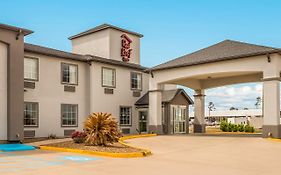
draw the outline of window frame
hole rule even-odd
[[[37,74],[36,79],[27,78],[26,79],[24,75],[24,80],[27,81],[31,81],[36,82],[34,81],[39,81],[39,58],[30,56],[24,55],[24,61],[25,59],[25,58],[30,59],[36,60],[36,64],[37,70],[36,68]]]
[[[79,76],[78,75],[79,71],[78,64],[70,63],[62,62],[61,65],[61,84],[68,85],[78,85],[78,78]],[[64,65],[71,66],[75,66],[77,71],[76,76],[76,83],[72,83],[66,82],[63,81],[63,74],[64,76],[63,71],[63,67]]]
[[[116,69],[115,68],[105,67],[103,66],[101,69],[101,85],[102,87],[111,88],[116,88]],[[114,85],[112,86],[104,85],[104,80],[103,82],[104,78],[103,80],[104,73],[103,72],[104,69],[108,69],[113,70],[114,74],[113,78],[114,76]]]
[[[78,127],[78,119],[79,111],[78,104],[72,104],[62,103],[61,106],[61,127],[65,128],[69,127],[67,128],[72,127]],[[76,112],[77,110],[76,119],[76,124],[74,125],[64,125],[63,122],[63,116],[64,112],[63,109],[63,105],[70,105],[78,107],[77,108]]]
[[[126,127],[127,126],[132,126],[132,106],[119,106],[119,125],[122,126]],[[130,120],[129,124],[121,124],[121,108],[129,108],[130,110],[130,115],[129,122]]]
[[[142,73],[136,72],[131,72],[130,82],[131,90],[140,91],[142,91],[143,87],[143,80]],[[136,88],[133,88],[132,86],[132,82],[133,74],[135,74],[140,75],[141,79],[140,77],[140,89]]]
[[[23,124],[24,128],[39,128],[39,103],[37,102],[24,101],[24,106],[25,104],[25,103],[36,104],[37,106],[37,112],[36,110],[37,114],[36,119],[37,120],[36,125],[25,125],[24,121],[25,119],[25,107],[24,109]]]

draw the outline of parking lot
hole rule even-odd
[[[241,137],[197,136],[159,136],[153,137],[128,140],[130,144],[141,147],[151,149],[154,155],[144,158],[131,158],[127,159],[121,158],[111,158],[99,157],[70,153],[57,152],[37,150],[32,151],[0,153],[0,174],[24,174],[28,175],[35,174],[62,174],[66,175],[71,174],[96,174],[100,175],[111,174],[119,175],[120,174],[132,174],[136,175],[151,174],[175,174],[179,173],[195,175],[208,175],[213,174],[218,175],[222,175],[226,174],[231,175],[252,175],[272,175],[280,175],[281,149],[281,142],[279,141],[265,139],[254,137]]]

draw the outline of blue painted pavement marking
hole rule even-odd
[[[63,155],[48,157],[40,157],[38,154],[37,156],[31,155],[22,155],[12,154],[8,152],[5,152],[1,154],[0,161],[0,175],[3,173],[12,172],[17,172],[35,170],[41,168],[46,168],[56,166],[60,166],[69,164],[74,163],[80,163],[99,160],[102,158],[91,157],[89,156],[79,156],[67,155]]]
[[[99,160],[99,158],[92,157],[78,156],[63,156],[62,159],[67,160],[78,162],[82,162],[91,161]]]

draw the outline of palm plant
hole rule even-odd
[[[87,136],[86,137],[85,141],[86,145],[92,145],[105,146],[109,144],[111,144],[118,141],[121,136],[121,134],[119,130],[117,121],[113,118],[111,114],[107,113],[93,113],[89,115],[84,124],[84,130]]]

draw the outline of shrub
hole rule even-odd
[[[238,127],[238,131],[240,132],[244,132],[244,125],[243,124],[239,124]]]
[[[86,136],[85,132],[76,131],[71,134],[71,138],[73,139],[74,143],[84,143]]]
[[[238,125],[234,124],[236,125],[233,125],[232,131],[235,132],[239,131],[238,130]]]
[[[84,128],[86,135],[85,143],[88,145],[92,145],[105,146],[109,144],[111,144],[118,141],[121,136],[121,134],[118,128],[118,124],[116,120],[110,115],[112,114],[104,113],[93,113],[89,115],[84,124]]]
[[[228,124],[224,119],[222,122],[221,120],[220,126],[220,130],[224,132],[228,132]]]
[[[232,132],[233,130],[234,124],[229,123],[228,126],[228,132]]]
[[[254,127],[250,126],[251,125],[246,125],[245,128],[245,132],[251,132],[251,133],[255,132],[255,131]]]

